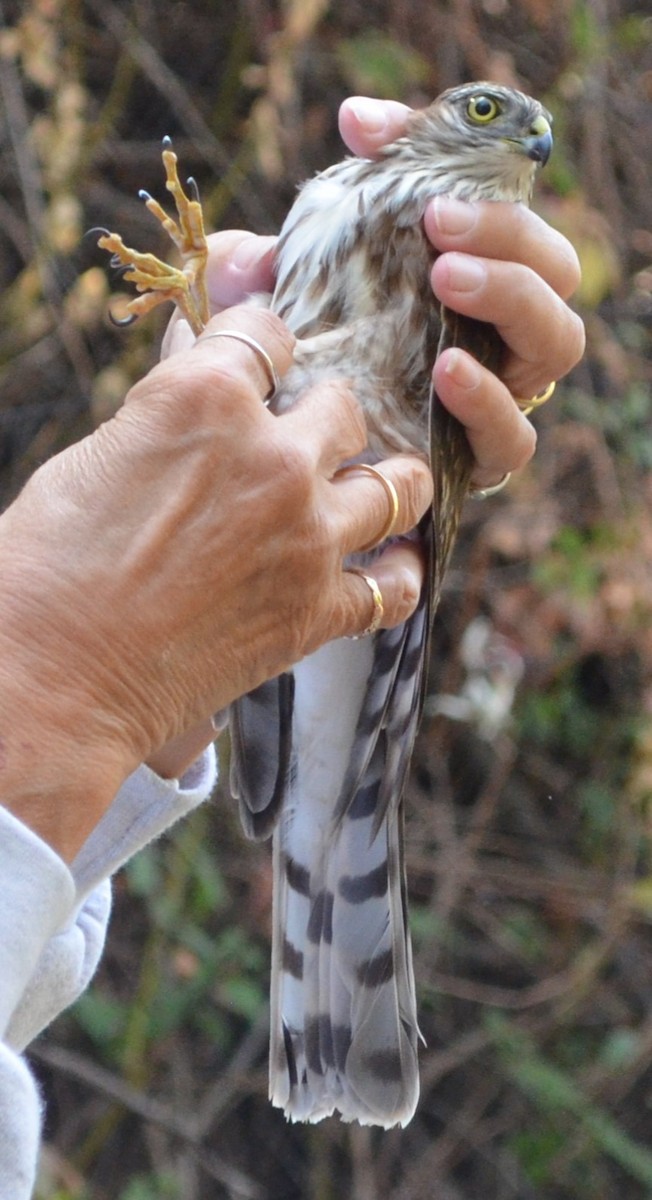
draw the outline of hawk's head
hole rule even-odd
[[[415,157],[426,171],[430,162],[435,163],[440,184],[444,172],[449,178],[445,190],[459,198],[521,200],[529,199],[537,168],[548,160],[552,147],[551,116],[538,101],[514,89],[489,82],[475,82],[446,90],[428,109],[413,114],[410,120],[407,136],[399,141],[414,164]]]

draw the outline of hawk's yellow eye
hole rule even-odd
[[[492,97],[485,95],[481,95],[471,99],[467,106],[467,113],[470,119],[476,123],[482,124],[486,124],[494,120],[500,114],[501,109],[498,103]]]

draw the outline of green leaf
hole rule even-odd
[[[634,1141],[615,1121],[611,1116],[595,1105],[570,1076],[541,1056],[531,1039],[497,1014],[491,1014],[487,1022],[499,1055],[507,1072],[523,1093],[543,1112],[553,1114],[567,1113],[589,1134],[598,1148],[617,1162],[626,1173],[647,1187],[652,1187],[652,1153],[645,1147]]]
[[[549,1168],[564,1147],[564,1133],[550,1128],[535,1131],[523,1131],[510,1138],[511,1149],[518,1159],[523,1170],[533,1184],[545,1184],[549,1176]]]
[[[266,1002],[266,998],[260,986],[255,982],[244,977],[227,980],[220,986],[219,993],[220,1000],[237,1015],[244,1017],[250,1021],[254,1021],[260,1013],[262,1007]]]
[[[119,1200],[181,1200],[180,1186],[178,1180],[167,1172],[149,1176],[139,1175],[131,1179],[125,1188],[121,1191]]]
[[[109,1044],[123,1035],[127,1020],[127,1008],[125,1004],[93,988],[78,999],[72,1011],[72,1015],[78,1024],[100,1049],[105,1052]]]

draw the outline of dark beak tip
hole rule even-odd
[[[552,136],[548,131],[532,141],[528,151],[528,156],[535,162],[544,167],[549,159],[552,151],[553,143]]]

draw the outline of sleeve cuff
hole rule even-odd
[[[71,872],[63,861],[47,844],[7,810],[0,808],[0,877],[2,884],[0,891],[0,1038],[4,1034],[14,1010],[20,1001],[45,946],[68,917],[75,903],[75,886]]]
[[[143,764],[126,780],[111,806],[91,834],[70,867],[77,887],[77,896],[80,901],[104,878],[115,873],[129,858],[204,801],[211,793],[217,780],[217,761],[215,749],[212,744],[179,780],[164,780]]]
[[[0,808],[0,1034],[16,1049],[25,1045],[87,986],[102,952],[110,908],[110,886],[107,878],[135,853],[209,796],[218,774],[215,750],[211,746],[180,780],[163,780],[144,765],[128,778],[109,809],[82,848],[70,868],[42,839],[5,809]]]

